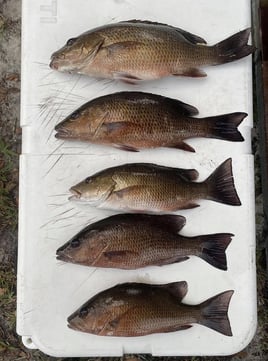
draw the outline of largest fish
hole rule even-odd
[[[207,199],[231,205],[240,205],[241,203],[235,189],[233,179],[231,161],[230,157],[213,172],[207,180],[198,183],[193,181],[197,179],[198,175],[197,171],[193,169],[183,169],[166,167],[148,163],[142,163],[126,164],[119,166],[106,169],[90,176],[70,189],[73,194],[72,199],[77,199],[88,202],[91,205],[101,208],[112,209],[135,212],[172,212],[182,209],[193,208],[199,206],[198,201],[202,199]]]
[[[120,284],[104,291],[94,296],[85,304],[70,316],[68,318],[68,325],[71,329],[94,334],[101,336],[116,336],[127,337],[142,336],[155,333],[171,332],[188,329],[195,323],[201,324],[227,336],[233,336],[228,317],[228,309],[230,300],[233,294],[232,290],[227,291],[217,295],[198,305],[192,306],[181,303],[187,292],[187,283],[183,281],[162,285],[154,285],[135,283]]]
[[[136,20],[129,20],[96,28],[68,40],[65,46],[52,54],[50,67],[59,71],[82,74],[97,77],[115,79],[130,83],[134,83],[140,80],[150,80],[165,77],[171,75],[197,77],[203,77],[207,74],[198,67],[227,63],[244,57],[254,52],[254,47],[247,44],[251,29],[244,30],[212,46],[207,46],[205,40],[200,37],[178,28],[155,22]]]

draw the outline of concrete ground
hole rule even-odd
[[[16,313],[16,267],[17,233],[18,179],[18,157],[20,150],[21,133],[19,125],[20,79],[20,44],[21,0],[0,0],[0,361],[30,360],[34,361],[43,360],[56,360],[37,351],[30,351],[23,346],[15,331]],[[266,283],[264,248],[264,240],[267,230],[267,225],[263,218],[262,203],[262,193],[261,189],[258,150],[258,137],[255,131],[254,148],[256,159],[256,207],[257,235],[258,307],[259,323],[257,333],[250,345],[237,355],[226,357],[204,358],[200,357],[176,358],[182,360],[209,360],[213,361],[220,360],[228,360],[263,361],[268,360],[268,297]],[[142,360],[147,361],[152,360],[151,355],[134,355],[125,357],[130,361]],[[172,358],[164,358],[168,361]],[[79,360],[72,358],[71,360]]]

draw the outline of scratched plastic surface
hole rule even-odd
[[[56,356],[118,356],[124,353],[151,353],[155,355],[226,355],[238,352],[250,342],[256,327],[254,169],[251,151],[252,103],[251,57],[234,63],[205,69],[208,75],[205,79],[188,79],[176,77],[134,86],[108,81],[99,81],[88,77],[57,73],[48,68],[50,55],[70,38],[96,26],[133,18],[154,20],[180,27],[204,37],[209,44],[213,44],[240,30],[250,26],[250,0],[227,0],[223,2],[212,0],[168,0],[163,1],[143,0],[109,0],[99,1],[79,0],[75,2],[70,0],[24,0],[23,5],[22,86],[21,125],[23,129],[23,149],[20,162],[20,202],[17,331],[28,348],[38,348],[48,354]],[[186,216],[187,222],[181,233],[189,236],[219,232],[230,232],[235,234],[227,252],[228,272],[217,270],[195,256],[186,262],[161,267],[149,267],[134,271],[129,271],[88,268],[56,261],[55,254],[56,249],[87,224],[115,213],[96,209],[68,200],[70,186],[101,169],[129,162],[151,162],[174,167],[195,168],[200,172],[199,181],[204,180],[222,161],[232,156],[235,184],[242,203],[242,207],[234,207],[203,200],[199,208],[176,213]],[[186,141],[197,150],[195,154],[172,149],[161,149],[131,153],[105,147],[76,142],[63,142],[54,138],[54,126],[68,114],[84,102],[99,96],[122,90],[141,90],[165,95],[182,100],[197,107],[201,117],[237,111],[247,112],[248,116],[239,128],[246,140],[240,144],[207,139],[195,139]],[[99,337],[70,330],[67,326],[66,318],[88,299],[100,291],[122,282],[167,283],[185,279],[190,287],[185,299],[186,303],[197,304],[220,292],[231,289],[235,291],[228,311],[234,337],[227,337],[202,326],[197,325],[185,331],[134,338]]]

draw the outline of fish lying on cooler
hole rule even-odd
[[[231,141],[242,141],[244,140],[237,127],[248,114],[239,112],[204,118],[199,119],[191,117],[199,112],[195,107],[173,99],[167,98],[159,95],[139,92],[120,92],[97,98],[81,106],[55,127],[56,132],[56,138],[65,139],[75,139],[89,142],[114,146],[126,150],[137,151],[141,148],[167,147],[178,148],[190,151],[195,151],[188,144],[184,143],[185,139],[196,137],[216,138]]]
[[[68,318],[68,328],[101,336],[114,336],[129,337],[142,336],[155,333],[173,332],[180,330],[185,330],[191,327],[196,323],[207,327],[228,336],[232,336],[232,332],[228,316],[228,311],[230,300],[233,294],[232,290],[227,291],[217,295],[200,304],[192,306],[184,304],[181,302],[187,292],[187,283],[183,281],[162,285],[153,285],[137,283],[130,283],[120,284],[97,294],[69,317]]]
[[[231,157],[223,163],[203,182],[194,182],[198,176],[198,172],[193,169],[183,169],[166,167],[148,163],[142,163],[126,164],[102,170],[70,188],[70,192],[74,195],[69,199],[84,201],[93,206],[101,208],[135,212],[172,212],[181,209],[193,208],[198,206],[197,200],[206,199],[231,205],[241,205],[241,203],[235,189],[232,172]]]
[[[50,67],[59,71],[72,73],[85,74],[90,76],[122,80],[129,83],[134,83],[141,80],[150,80],[165,77],[171,75],[180,76],[203,77],[207,74],[199,67],[210,65],[215,65],[230,62],[244,57],[254,52],[254,47],[248,44],[250,29],[241,31],[213,46],[207,46],[205,40],[200,37],[178,28],[164,24],[147,21],[135,20],[129,20],[96,28],[68,40],[62,48],[52,54]]]
[[[200,257],[212,265],[223,270],[227,270],[227,266],[225,250],[229,244],[233,235],[229,233],[222,233],[205,235],[193,237],[187,237],[177,234],[185,224],[185,217],[174,215],[121,214],[101,220],[90,225],[76,235],[64,245],[57,250],[57,259],[67,262],[89,266],[104,267],[127,269],[135,269],[152,265],[156,265],[160,266],[186,260],[192,255]]]

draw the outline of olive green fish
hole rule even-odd
[[[133,83],[143,80],[153,80],[171,75],[180,76],[203,77],[207,74],[199,68],[203,66],[221,64],[229,62],[245,57],[254,51],[254,47],[247,44],[251,29],[244,30],[212,46],[207,46],[205,40],[200,37],[181,29],[164,24],[148,21],[131,20],[107,25],[93,29],[73,38],[69,39],[63,47],[52,54],[50,68],[64,72],[83,74],[96,77],[113,79]]]
[[[227,270],[227,266],[225,250],[229,244],[233,235],[228,233],[211,234],[193,237],[187,237],[177,234],[185,224],[185,217],[174,215],[123,214],[119,214],[102,220],[90,225],[76,235],[69,241],[57,250],[57,260],[89,266],[114,268],[129,269],[134,269],[154,265],[160,266],[186,260],[192,255],[200,257],[212,265],[223,270]]]
[[[233,294],[232,290],[227,291],[217,295],[200,304],[192,306],[184,304],[181,302],[187,293],[187,283],[183,281],[161,285],[153,285],[138,283],[130,283],[120,284],[97,294],[93,297],[74,313],[68,317],[68,327],[74,330],[85,332],[101,336],[110,336],[129,337],[142,336],[155,333],[163,333],[189,329],[196,323],[210,328],[227,336],[232,336],[232,332],[228,316],[228,311],[230,300]]]
[[[56,138],[65,139],[74,139],[112,146],[122,149],[132,151],[137,151],[142,148],[169,147],[193,151],[195,150],[183,141],[186,139],[198,137],[216,138],[231,141],[243,141],[244,139],[241,134],[236,128],[248,114],[240,112],[198,119],[192,117],[199,112],[195,107],[177,100],[168,98],[154,94],[138,92],[120,92],[97,98],[83,105],[72,113],[64,120],[55,127],[56,132]]]
[[[193,169],[183,169],[166,167],[148,163],[140,163],[126,164],[106,169],[90,176],[81,182],[71,187],[70,192],[74,195],[69,199],[84,201],[93,206],[100,208],[111,209],[134,212],[161,212],[165,213],[199,206],[198,200],[206,199],[231,205],[241,205],[241,203],[235,189],[232,172],[231,157],[223,163],[203,182],[194,182],[198,176],[198,172]]]

